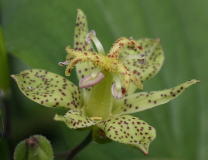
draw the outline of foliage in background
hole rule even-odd
[[[5,46],[4,41],[4,39],[1,26],[0,27],[0,90],[2,90],[4,92],[8,92],[10,84],[9,68],[7,55]]]
[[[146,121],[157,129],[157,138],[152,144],[148,157],[145,157],[138,151],[116,143],[111,143],[104,145],[92,144],[81,153],[76,159],[92,159],[95,157],[102,160],[109,159],[167,158],[188,159],[205,159],[208,155],[208,127],[208,114],[206,92],[208,87],[206,70],[208,56],[207,52],[208,22],[206,18],[208,12],[207,8],[208,2],[203,0],[196,1],[192,0],[188,2],[179,0],[171,1],[160,0],[156,1],[135,0],[125,1],[98,0],[88,1],[83,0],[77,1],[57,1],[53,0],[39,1],[23,1],[2,0],[1,4],[3,28],[7,49],[12,54],[10,58],[10,64],[12,71],[12,75],[18,73],[22,70],[29,68],[35,68],[48,70],[64,76],[64,69],[58,66],[58,62],[65,58],[65,47],[68,45],[72,46],[73,42],[75,19],[78,8],[82,9],[87,15],[90,30],[92,29],[96,30],[97,35],[105,48],[110,48],[113,42],[118,38],[122,36],[128,37],[133,36],[135,40],[143,37],[156,38],[160,38],[166,59],[165,60],[164,66],[158,75],[144,84],[144,91],[157,90],[161,88],[169,88],[188,80],[194,78],[201,80],[201,84],[191,88],[179,98],[170,103],[154,109],[138,113],[134,115]],[[12,131],[15,145],[21,140],[33,134],[42,134],[50,140],[56,152],[66,150],[73,147],[79,143],[76,139],[81,139],[86,136],[86,132],[79,132],[69,129],[64,125],[59,126],[52,121],[54,112],[64,113],[60,110],[51,111],[32,102],[20,95],[16,87],[12,87],[13,97],[12,113],[13,123]],[[78,83],[76,78],[72,73],[71,81]],[[60,126],[64,133],[64,138],[58,129]],[[0,147],[5,146],[1,140]],[[0,156],[4,154],[1,149]],[[19,57],[20,61],[14,57]]]

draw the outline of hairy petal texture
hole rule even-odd
[[[150,142],[154,140],[156,136],[156,132],[154,128],[138,118],[128,115],[122,115],[124,116],[113,117],[110,119],[103,121],[98,122],[97,125],[99,127],[104,131],[107,137],[115,141],[126,144],[127,145],[132,147],[139,148],[144,154],[148,154]]]
[[[122,99],[115,99],[114,102],[114,107],[112,111],[112,115],[117,115],[133,113],[138,112],[166,103],[171,100],[175,98],[181,94],[187,88],[192,85],[201,82],[199,81],[194,79],[188,81],[173,88],[161,91],[145,92],[136,93],[132,95],[126,97]]]
[[[124,48],[123,52],[121,53],[121,57],[129,55],[133,55],[137,54],[138,55],[142,53],[145,53],[146,61],[144,64],[141,64],[136,60],[135,59],[127,60],[124,62],[127,67],[128,67],[130,71],[138,80],[142,82],[142,83],[156,75],[161,68],[164,60],[164,53],[162,48],[160,44],[160,40],[158,39],[154,40],[154,39],[145,38],[137,41],[138,43],[142,45],[143,49],[143,51],[137,48],[134,49],[136,50],[132,50],[132,48]],[[133,85],[130,85],[129,93],[128,94],[134,93],[134,92],[137,88]]]
[[[23,71],[18,75],[12,75],[12,77],[17,83],[20,89],[23,93],[25,95],[30,99],[42,105],[49,107],[54,107],[72,109],[81,109],[82,105],[82,96],[81,89],[80,89],[75,85],[66,79],[58,75],[44,70],[32,69],[31,70],[27,70]]]
[[[72,111],[68,111],[64,116],[55,115],[54,120],[61,121],[65,122],[68,127],[72,129],[83,128],[91,126],[96,124],[97,122],[92,120],[84,115],[83,115],[81,110],[70,110]]]

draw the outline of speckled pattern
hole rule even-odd
[[[71,110],[69,111],[63,116],[56,115],[54,119],[58,121],[62,121],[65,122],[68,127],[73,129],[82,128],[88,127],[96,124],[96,121],[94,121],[84,115],[83,115],[81,110]]]
[[[12,76],[12,77],[17,83],[22,92],[29,98],[34,101],[42,105],[49,107],[54,107],[72,109],[80,109],[82,106],[82,96],[81,89],[80,89],[75,85],[66,79],[58,75],[44,70],[32,69],[30,70],[26,70],[22,72],[18,75]]]
[[[84,13],[80,9],[76,10],[78,11],[77,17],[75,25],[74,45],[74,50],[81,51],[94,51],[93,47],[92,42],[88,44],[86,44],[86,37],[89,31],[88,30],[88,26],[86,17]],[[76,70],[77,76],[79,80],[79,81],[86,76],[92,73],[92,71],[94,68],[94,67],[91,62],[86,62],[84,63],[80,63],[76,64]],[[85,96],[86,95],[90,95],[91,87],[83,89],[84,92],[86,92]]]
[[[148,154],[148,152],[149,146],[151,142],[156,136],[156,132],[154,128],[145,122],[139,119],[140,118],[133,117],[129,115],[122,115],[124,116],[114,117],[108,120],[99,122],[97,125],[103,130],[105,131],[106,135],[106,136],[115,141],[122,143],[124,143],[132,147],[139,148],[144,154]]]
[[[117,105],[112,106],[114,107],[112,113],[114,115],[126,114],[138,112],[157,106],[168,102],[169,101],[175,98],[181,94],[187,88],[192,85],[201,82],[199,81],[194,79],[188,81],[173,88],[161,91],[145,92],[136,93],[132,95],[122,98],[124,99],[116,100],[118,99],[115,100],[117,104]]]
[[[142,83],[151,78],[159,71],[162,66],[164,59],[164,55],[162,47],[161,47],[159,39],[156,40],[152,39],[151,39],[146,38],[136,41],[141,44],[143,48],[143,51],[140,51],[140,49],[135,48],[133,51],[132,48],[124,48],[123,52],[121,53],[121,57],[123,56],[136,54],[145,53],[146,58],[146,62],[143,64],[139,64],[137,60],[133,59],[132,60],[128,60],[124,62],[127,67],[130,71],[136,78],[142,82]],[[130,86],[133,87],[134,87],[133,91],[137,90],[136,89],[136,87],[132,85]]]
[[[88,30],[88,26],[86,17],[84,13],[80,10],[78,10],[78,13],[75,26],[74,44],[74,50],[81,51],[94,51],[92,44],[93,43],[86,44],[86,37],[89,31]],[[76,65],[76,70],[79,81],[80,80],[86,76],[90,74],[91,74],[91,70],[95,68],[94,67],[91,62],[86,62],[84,63],[80,63]]]

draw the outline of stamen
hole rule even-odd
[[[91,120],[102,120],[102,117],[90,117]]]
[[[93,30],[91,30],[87,35],[86,39],[86,43],[89,44],[92,39],[91,37],[92,35],[96,36],[96,32]]]
[[[118,99],[122,98],[122,92],[121,88],[119,92],[117,89],[116,84],[115,82],[112,86],[111,91],[113,96]]]
[[[118,60],[125,61],[131,59],[137,59],[140,64],[144,64],[146,62],[145,53],[142,53],[138,55],[129,55],[121,58]]]
[[[86,51],[82,52],[71,49],[69,46],[66,48],[67,54],[68,52],[67,59],[67,60],[71,60],[70,61],[66,68],[65,73],[66,76],[69,76],[71,71],[76,64],[80,62],[92,62],[96,67],[95,71],[94,71],[89,75],[83,78],[80,82],[80,87],[84,88],[92,86],[100,82],[104,76],[100,72],[102,69],[108,72],[119,74],[122,76],[118,78],[124,80],[124,85],[123,83],[122,88],[117,86],[120,83],[116,82],[117,93],[121,91],[123,95],[128,91],[129,85],[132,81],[139,89],[142,89],[143,87],[142,83],[134,77],[134,76],[124,64],[120,59],[123,59],[123,61],[129,59],[139,59],[139,63],[144,63],[145,61],[145,55],[146,54],[142,53],[139,55],[131,55],[118,59],[118,57],[117,57],[121,51],[122,47],[120,46],[132,47],[136,47],[140,49],[141,45],[137,42],[123,37],[116,42],[116,46],[111,48],[111,51],[115,50],[113,51],[115,52],[110,53],[106,56],[102,54],[94,52]],[[114,95],[119,95],[115,93]],[[116,50],[113,49],[118,49]]]
[[[120,78],[118,74],[112,73],[115,83],[117,92],[120,92],[121,90],[121,83]]]
[[[97,67],[97,68],[93,70],[91,75],[91,79],[94,79],[101,70],[104,70],[100,67]]]
[[[105,52],[103,47],[101,43],[96,36],[96,32],[93,30],[91,30],[87,35],[86,39],[86,43],[89,44],[91,40],[93,41],[98,51],[98,53],[104,54],[105,56]]]
[[[140,58],[142,59],[138,59],[138,61],[140,64],[144,64],[146,62],[146,58],[144,57]]]
[[[104,76],[100,71],[93,80],[91,77],[91,74],[84,77],[79,83],[79,87],[82,88],[87,88],[95,85],[101,81],[104,77]]]
[[[118,74],[113,73],[114,80],[115,82],[112,86],[111,90],[114,97],[118,99],[122,98],[122,87],[121,89],[122,85],[121,87],[121,82],[120,78]]]
[[[68,60],[64,62],[59,62],[60,67],[61,66],[64,66],[69,64],[70,60]]]

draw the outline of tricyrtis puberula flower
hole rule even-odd
[[[154,76],[160,69],[164,60],[164,56],[159,39],[148,39],[146,38],[135,41],[131,36],[129,39],[123,37],[117,40],[107,54],[106,54],[102,45],[96,36],[95,31],[88,32],[86,17],[82,11],[78,9],[78,13],[75,30],[74,50],[70,47],[66,47],[67,54],[65,62],[60,62],[59,65],[67,65],[65,73],[68,77],[72,68],[76,65],[77,76],[80,81],[78,87],[65,78],[50,72],[43,70],[33,69],[24,71],[17,75],[12,75],[21,90],[27,97],[36,102],[48,107],[61,108],[65,108],[69,110],[64,116],[56,115],[55,120],[61,121],[65,122],[68,127],[74,129],[87,127],[93,130],[93,136],[95,141],[102,143],[106,140],[109,139],[134,147],[139,148],[144,154],[148,154],[149,146],[151,142],[155,139],[156,135],[155,129],[141,119],[126,114],[142,111],[165,103],[177,97],[188,87],[200,81],[197,80],[191,80],[173,88],[161,91],[134,93],[137,88],[143,89],[143,82]],[[92,42],[93,40],[98,52],[93,51]]]

